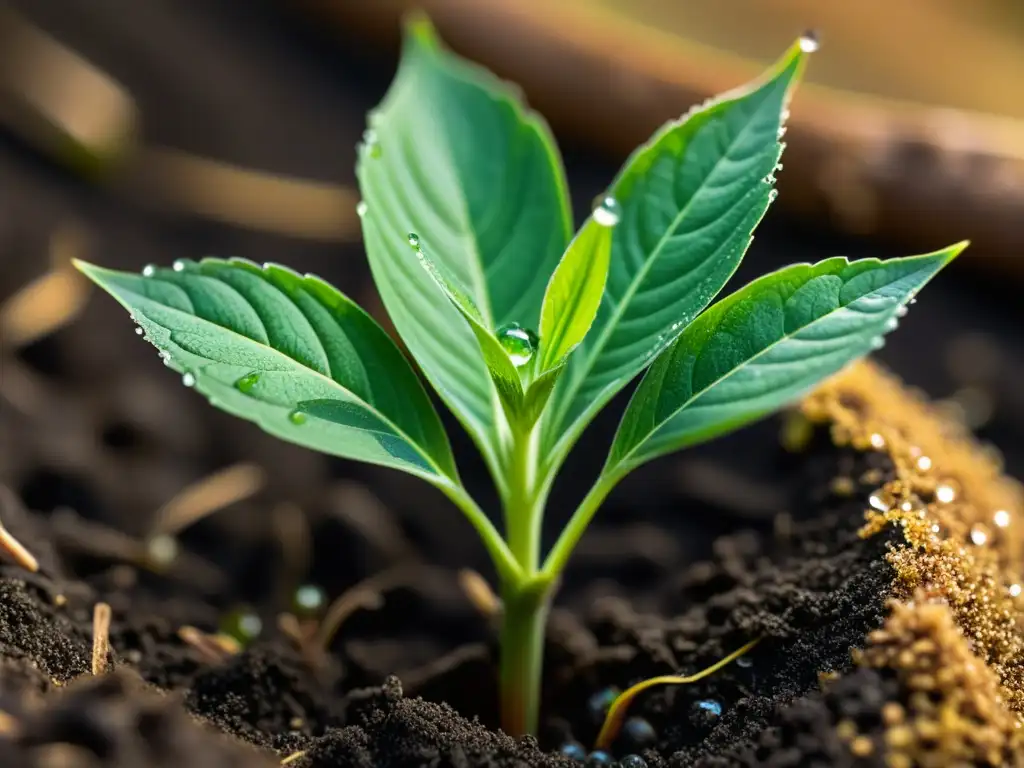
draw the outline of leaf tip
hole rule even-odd
[[[437,50],[441,44],[440,38],[433,23],[424,11],[418,9],[408,12],[403,20],[404,36],[407,44],[431,50]]]

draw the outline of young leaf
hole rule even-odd
[[[554,396],[556,417],[546,423],[545,446],[559,446],[553,453],[563,453],[575,440],[584,426],[608,400],[663,350],[715,297],[739,265],[755,227],[772,201],[774,174],[783,146],[778,141],[789,94],[803,69],[805,55],[796,44],[762,82],[720,98],[663,127],[648,144],[638,149],[624,166],[603,202],[596,211],[614,223],[611,261],[604,298],[590,333],[572,358]]]
[[[715,437],[770,413],[796,399],[819,382],[880,345],[883,334],[895,329],[900,310],[920,288],[967,246],[962,243],[932,254],[882,261],[867,259],[852,262],[836,257],[814,265],[798,264],[762,277],[705,311],[651,367],[631,399],[616,436],[605,472],[622,472],[656,457]]]
[[[78,268],[126,307],[169,366],[183,374],[183,380],[223,410],[254,422],[276,436],[322,452],[405,470],[442,486],[457,483],[456,469],[445,432],[419,379],[392,340],[366,313],[334,288],[314,276],[303,277],[283,267],[270,265],[263,267],[241,260],[206,259],[201,262],[178,261],[173,270],[148,268],[142,276],[77,262]]]
[[[446,274],[443,265],[432,260],[417,242],[415,249],[421,264],[426,270],[466,321],[477,340],[482,356],[503,404],[511,419],[522,411],[524,393],[519,372],[499,340],[486,325],[479,309],[466,290],[452,274]]]
[[[547,371],[557,368],[565,362],[569,355],[583,340],[590,328],[598,311],[608,274],[611,246],[611,229],[593,218],[589,218],[571,243],[558,265],[548,284],[541,310],[540,334],[541,344],[540,371]]]
[[[399,72],[380,108],[373,113],[356,168],[364,201],[363,224],[369,260],[384,302],[402,338],[432,384],[472,434],[494,467],[498,431],[494,408],[494,390],[471,333],[429,275],[420,269],[405,241],[415,231],[431,255],[464,285],[489,330],[514,322],[535,329],[546,283],[569,240],[571,227],[566,186],[558,154],[545,124],[516,101],[513,90],[482,69],[444,50],[427,22],[419,19],[408,26]]]

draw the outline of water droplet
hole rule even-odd
[[[598,200],[592,211],[593,218],[599,225],[607,227],[613,227],[617,225],[621,219],[622,213],[621,205],[613,196],[605,195]]]
[[[189,372],[185,372],[182,376],[182,384],[186,387],[192,387],[195,385],[196,381],[195,375]]]
[[[172,269],[176,272],[180,272],[184,271],[186,266],[186,262],[182,259],[178,259],[173,262]]]
[[[559,750],[561,754],[571,759],[582,761],[586,759],[587,754],[585,748],[577,742],[571,741],[562,745]]]
[[[418,235],[414,232],[410,232],[407,236],[407,240],[410,247],[415,248],[420,248],[420,239]]]
[[[997,510],[994,514],[993,519],[996,526],[1002,528],[1008,527],[1011,520],[1010,513],[1006,510]]]
[[[773,202],[777,199],[778,195],[778,190],[773,188],[769,193],[769,203]]]
[[[148,277],[153,277],[156,273],[156,267],[152,264],[147,264],[142,271],[143,276]]]
[[[970,536],[972,543],[978,546],[984,545],[988,539],[988,534],[982,525],[976,525],[971,528]]]
[[[870,442],[871,446],[877,450],[880,450],[884,448],[886,444],[885,438],[881,434],[877,433],[872,433],[870,437]]]
[[[723,709],[721,703],[713,699],[704,699],[696,702],[695,707],[699,712],[704,713],[712,718],[716,718],[721,716]]]
[[[870,506],[879,511],[883,512],[887,512],[890,508],[882,498],[876,494],[871,494],[868,499]]]
[[[147,559],[152,567],[161,568],[169,566],[177,557],[179,550],[179,546],[176,538],[168,534],[159,534],[149,539],[146,546]]]
[[[777,140],[781,140],[786,134],[788,130],[786,126],[780,126],[777,132]]]
[[[587,760],[587,764],[590,766],[612,766],[615,762],[609,753],[602,750],[595,750],[588,755]]]
[[[747,669],[752,668],[754,664],[753,659],[747,656],[742,656],[736,660],[737,666],[743,668]]]
[[[293,612],[300,617],[304,616],[317,615],[326,603],[326,594],[322,588],[317,585],[311,584],[306,584],[297,588],[293,597]]]
[[[135,330],[136,335],[141,336],[144,334],[144,330],[140,327],[136,327]]]
[[[248,608],[237,608],[223,617],[220,628],[220,632],[233,638],[243,645],[247,645],[257,638],[262,631],[262,621],[258,615]]]
[[[497,332],[497,337],[515,367],[521,367],[527,364],[531,359],[536,349],[538,341],[536,334],[516,323],[512,323],[501,327]]]
[[[938,486],[935,491],[935,499],[941,503],[950,503],[955,500],[956,494],[955,490],[952,486],[943,484]]]
[[[885,328],[886,332],[891,332],[897,329],[899,323],[897,317],[891,317],[886,320]]]
[[[235,387],[243,393],[250,393],[260,379],[260,374],[253,372],[242,377],[235,382]]]
[[[801,35],[799,43],[801,50],[806,53],[814,53],[820,48],[820,41],[816,32],[812,30],[809,30]]]
[[[783,108],[780,114],[780,119],[783,123],[789,120],[791,114],[789,108]]]
[[[300,410],[296,410],[289,413],[288,418],[291,423],[297,425],[305,424],[308,419],[308,415]]]
[[[905,317],[908,313],[908,309],[905,305],[901,305],[896,312],[897,317]]]
[[[932,461],[930,457],[926,456],[920,456],[917,460],[916,464],[918,469],[922,471],[928,471],[932,466]]]
[[[619,762],[619,768],[648,768],[648,764],[640,755],[634,754],[628,754],[621,758]]]
[[[871,340],[870,345],[873,350],[877,350],[881,349],[884,345],[884,341],[881,336],[877,336]]]
[[[629,717],[623,725],[623,732],[634,745],[644,745],[652,743],[656,740],[656,733],[650,722],[641,717]]]
[[[592,695],[588,700],[587,707],[591,714],[598,720],[602,719],[609,708],[619,694],[619,690],[614,687],[608,687]]]
[[[1020,596],[1022,592],[1022,588],[1020,584],[1016,583],[1009,586],[1009,593],[1011,597],[1016,597]]]
[[[912,305],[917,303],[917,299],[915,298],[910,298],[910,299],[908,302],[909,305]]]
[[[372,128],[367,128],[363,134],[363,144],[368,155],[372,158],[379,158],[382,153],[378,137],[376,130]]]
[[[361,218],[365,217],[368,210],[368,206],[366,202],[361,200],[357,203],[356,210],[357,215]]]

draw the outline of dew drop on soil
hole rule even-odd
[[[650,722],[641,717],[630,717],[625,722],[623,726],[623,732],[634,745],[646,745],[652,743],[656,740],[656,733]]]
[[[326,603],[326,594],[322,588],[314,584],[305,584],[297,588],[293,597],[293,611],[297,616],[306,617],[318,614],[322,609]]]
[[[531,359],[536,349],[538,341],[536,334],[516,323],[511,323],[503,326],[497,331],[497,338],[512,362],[517,368],[526,365]]]
[[[602,719],[611,705],[619,694],[619,690],[613,687],[608,687],[592,695],[588,700],[588,709],[593,716],[597,719]]]
[[[250,393],[260,379],[260,374],[253,372],[242,377],[235,382],[235,386],[241,393]]]
[[[612,766],[615,762],[609,753],[602,750],[596,750],[591,752],[587,758],[587,765],[596,767],[603,766]]]
[[[587,753],[583,746],[576,742],[567,742],[560,747],[559,752],[563,755],[571,759],[582,761],[586,759]]]
[[[249,644],[259,636],[262,631],[262,621],[258,615],[249,609],[245,608],[238,608],[225,615],[221,622],[220,631],[236,640],[244,646]]]
[[[159,534],[149,539],[146,545],[146,552],[149,562],[154,566],[158,568],[164,568],[173,563],[177,556],[179,551],[179,546],[176,538],[168,534]]]
[[[600,197],[593,209],[592,214],[595,221],[602,226],[609,227],[613,227],[617,225],[621,219],[622,212],[621,205],[613,196],[608,195]]]
[[[628,754],[621,758],[618,763],[619,768],[648,768],[648,763],[640,755],[634,754]]]
[[[820,41],[816,32],[812,30],[810,30],[801,35],[799,43],[801,50],[806,53],[815,53],[820,47]]]
[[[189,372],[185,372],[182,376],[182,384],[186,387],[192,387],[195,385],[196,381],[195,375]]]
[[[746,669],[752,668],[754,664],[753,659],[746,656],[741,656],[736,662],[737,666]]]
[[[721,716],[723,709],[721,703],[713,699],[704,699],[696,702],[695,706],[697,710],[715,718]]]
[[[308,418],[307,414],[298,409],[289,413],[288,418],[291,423],[297,425],[305,424]]]

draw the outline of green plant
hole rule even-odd
[[[214,404],[285,439],[323,452],[405,470],[438,487],[463,511],[482,539],[496,567],[503,605],[501,680],[503,725],[510,734],[532,732],[537,722],[544,625],[555,585],[580,537],[609,491],[631,470],[652,459],[736,429],[789,403],[820,381],[878,346],[916,292],[966,245],[890,261],[832,259],[782,268],[711,304],[734,272],[773,196],[788,99],[814,44],[803,37],[759,82],[709,102],[661,129],[632,156],[574,237],[562,165],[546,124],[522,107],[512,90],[485,71],[444,50],[425,19],[409,24],[399,72],[382,106],[372,113],[358,156],[357,173],[364,200],[359,207],[371,270],[396,329],[425,376],[483,453],[503,503],[504,537],[464,488],[438,414],[413,368],[389,336],[352,301],[318,278],[239,260],[176,261],[172,269],[147,267],[141,276],[79,263],[81,269],[125,306],[166,363]],[[595,414],[642,370],[648,369],[627,407],[603,470],[545,559],[541,559],[540,526],[550,488],[563,461]]]

